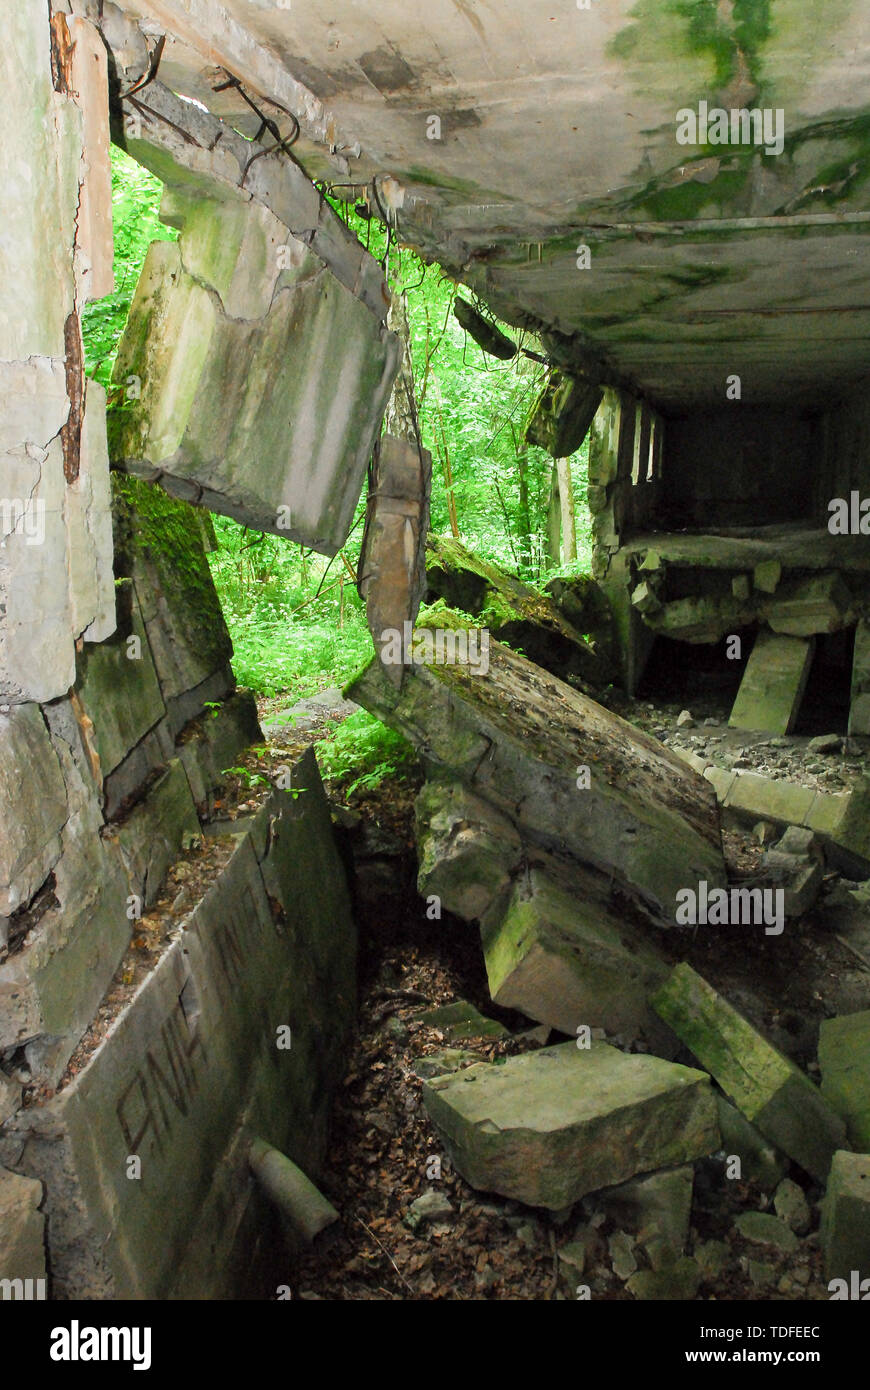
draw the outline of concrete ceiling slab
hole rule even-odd
[[[423,8],[395,0],[167,0],[124,0],[124,6],[177,38],[168,46],[160,78],[253,136],[259,123],[235,92],[212,91],[224,67],[302,119],[296,154],[313,177],[361,184],[389,173],[406,194],[397,216],[400,238],[440,262],[510,322],[558,332],[564,358],[638,388],[669,412],[723,399],[725,375],[741,374],[745,399],[821,401],[866,374],[870,307],[866,252],[870,233],[870,8],[861,0],[657,0],[528,0],[429,0]],[[768,110],[781,124],[781,153],[746,144],[680,145],[678,111],[712,107]],[[578,245],[590,246],[590,269],[577,267]]]

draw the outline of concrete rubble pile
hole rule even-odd
[[[415,744],[427,774],[415,806],[420,892],[426,901],[479,926],[492,1003],[516,1011],[569,1039],[494,1064],[461,1051],[461,1034],[449,1033],[450,1049],[423,1064],[425,1104],[453,1165],[471,1185],[533,1207],[622,1213],[626,1245],[605,1255],[635,1298],[692,1298],[722,1253],[689,1234],[694,1173],[736,1159],[746,1177],[776,1197],[776,1211],[760,1221],[739,1217],[735,1230],[754,1252],[749,1265],[759,1281],[789,1278],[775,1260],[806,1262],[810,1215],[788,1224],[806,1189],[827,1195],[821,1209],[825,1278],[840,1279],[847,1268],[870,1267],[870,1195],[862,1185],[867,1160],[851,1150],[868,1144],[864,1113],[870,1062],[866,1014],[829,1021],[820,1041],[821,1088],[688,965],[671,963],[687,938],[675,928],[674,905],[678,888],[705,880],[709,891],[726,884],[717,806],[731,795],[715,779],[505,645],[490,640],[487,666],[430,655],[408,662],[398,685],[375,658],[346,693]],[[785,918],[801,918],[816,899],[830,854],[855,868],[870,850],[863,788],[839,798],[809,792],[793,806],[780,783],[768,784],[783,791],[781,807],[752,800],[751,814],[781,827],[762,857],[758,881],[782,890]],[[600,1243],[593,1229],[560,1252],[563,1291],[580,1286]],[[627,1215],[628,1189],[655,1192],[658,1182],[669,1195],[656,1219]],[[440,599],[420,617],[415,642],[427,631],[454,631],[470,619],[452,614]],[[444,585],[440,542],[431,548],[437,593]],[[738,799],[750,815],[749,777]]]

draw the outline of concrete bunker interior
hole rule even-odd
[[[424,1298],[826,1300],[870,1272],[870,420],[867,401],[867,15],[847,0],[816,14],[796,0],[505,6],[434,4],[423,19],[391,0],[368,7],[193,0],[22,0],[8,20],[0,136],[15,151],[0,286],[3,484],[0,570],[0,1253],[3,1296],[65,1299]],[[550,374],[528,432],[556,461],[587,445],[591,574],[556,578],[544,592],[428,530],[433,483],[388,274],[336,214],[321,187],[364,201],[390,235],[459,284],[472,339],[494,356],[529,341]],[[209,511],[334,557],[344,545],[367,477],[366,537],[357,578],[371,628],[372,658],[343,694],[409,740],[417,771],[393,805],[350,806],[323,783],[311,744],[268,729],[232,672],[231,644],[208,565]],[[158,176],[175,238],[149,247],[107,392],[83,371],[82,313],[112,291],[111,142]],[[781,149],[755,139],[679,141],[680,113],[714,109],[781,114]],[[225,779],[255,748],[266,782]]]

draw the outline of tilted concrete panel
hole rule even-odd
[[[166,489],[257,528],[289,537],[334,555],[348,534],[371,450],[398,365],[398,342],[355,295],[264,206],[224,193],[216,182],[214,199],[172,194],[172,220],[184,222],[178,243],[156,243],[150,248],[118,354],[115,376],[127,399],[110,417],[110,449],[113,461],[142,476],[159,479]]]

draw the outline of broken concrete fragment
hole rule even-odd
[[[729,727],[770,732],[782,735],[791,732],[796,722],[813,658],[814,642],[798,638],[778,636],[762,629],[758,635],[746,666],[729,720]]]
[[[688,1236],[692,1202],[694,1170],[690,1164],[635,1179],[605,1192],[597,1199],[600,1208],[615,1221],[636,1234],[638,1244],[646,1247],[654,1243],[667,1245],[676,1255],[682,1253]]]
[[[554,459],[566,458],[581,446],[605,394],[598,385],[552,368],[543,390],[532,411],[526,432],[527,441],[547,450]]]
[[[775,598],[762,603],[761,612],[774,632],[800,637],[808,637],[814,634],[835,632],[853,621],[852,595],[839,573],[833,572],[811,578],[779,591]]]
[[[774,1195],[774,1208],[777,1216],[783,1221],[798,1235],[804,1235],[809,1231],[811,1223],[811,1214],[809,1204],[802,1188],[790,1179],[784,1179],[778,1186]]]
[[[39,1208],[43,1198],[42,1183],[0,1167],[0,1280],[4,1281],[3,1298],[25,1299],[25,1291],[6,1292],[5,1280],[45,1280],[44,1217]],[[45,1296],[45,1285],[39,1295],[34,1287],[28,1296],[32,1299]]]
[[[522,842],[511,821],[485,802],[474,796],[459,782],[426,781],[415,802],[415,828],[419,858],[418,889],[422,897],[437,895],[443,908],[468,921],[480,919],[508,883],[511,874],[523,858]]]
[[[6,714],[0,714],[0,916],[8,916],[31,899],[59,858],[61,850],[60,833],[68,817],[67,796],[60,765],[39,706],[30,703],[11,707]]]
[[[692,643],[713,643],[751,622],[755,616],[751,601],[745,601],[730,595],[720,597],[701,595],[676,599],[644,614],[644,622],[655,632],[672,639]]]
[[[673,1055],[673,1041],[647,1003],[648,994],[666,977],[666,965],[635,927],[612,910],[607,880],[578,867],[564,886],[536,868],[518,878],[507,902],[496,904],[482,921],[481,932],[491,997],[500,1006],[515,1009],[572,1037],[580,1026],[604,1028],[607,1033],[636,1039],[642,1036],[656,1052]]]
[[[348,687],[348,695],[409,738],[442,773],[473,785],[474,793],[511,818],[523,839],[562,853],[610,874],[663,925],[675,922],[678,891],[692,881],[706,880],[711,887],[724,884],[725,875],[714,795],[696,775],[657,742],[501,644],[491,642],[486,675],[464,664],[444,662],[411,667],[400,692],[388,682],[376,660]]]
[[[453,1221],[456,1215],[454,1207],[445,1195],[433,1189],[414,1199],[410,1206],[404,1223],[412,1230],[417,1230],[421,1225]]]
[[[824,1200],[821,1228],[821,1241],[826,1279],[846,1280],[846,1292],[831,1290],[840,1297],[858,1299],[870,1289],[870,1283],[864,1284],[863,1280],[870,1280],[870,1156],[841,1150],[834,1155]],[[852,1285],[856,1274],[859,1290],[853,1289]]]
[[[822,1077],[821,1092],[845,1122],[850,1143],[859,1151],[870,1154],[870,1010],[823,1020],[820,1026],[818,1054]]]
[[[696,1297],[701,1280],[701,1271],[696,1261],[691,1257],[683,1256],[671,1263],[663,1265],[659,1270],[640,1270],[631,1277],[626,1286],[638,1301],[690,1301]]]
[[[424,1086],[424,1102],[459,1172],[475,1187],[558,1211],[587,1193],[665,1165],[685,1162],[714,1150],[719,1140],[714,1101],[705,1075],[651,1056],[624,1054],[602,1042],[585,1051],[566,1043],[509,1059],[504,1065],[481,1064],[459,1074],[438,1079]]]
[[[642,614],[652,613],[661,608],[662,604],[653,585],[647,581],[643,581],[636,586],[631,595],[631,604]]]
[[[772,594],[779,584],[782,572],[782,566],[778,561],[769,560],[762,562],[755,566],[753,573],[754,588],[765,594]]]
[[[599,686],[610,674],[605,658],[583,634],[589,632],[606,648],[611,633],[606,601],[592,580],[597,602],[587,591],[583,608],[596,624],[577,628],[568,609],[496,565],[472,553],[456,539],[429,535],[427,542],[427,603],[435,598],[474,617],[497,639],[520,649],[535,663],[563,679],[573,676]]]
[[[505,1038],[510,1036],[509,1030],[495,1020],[485,1017],[471,1004],[463,999],[452,1003],[434,1008],[414,1015],[414,1020],[441,1031],[450,1043],[481,1037]]]
[[[772,1191],[788,1171],[789,1159],[772,1144],[721,1094],[717,1093],[718,1118],[722,1139],[722,1146],[727,1158],[736,1157],[740,1160],[740,1173],[742,1178],[753,1182],[765,1191]]]
[[[792,1254],[799,1248],[799,1242],[797,1236],[786,1222],[778,1217],[759,1211],[742,1212],[737,1218],[735,1224],[739,1233],[747,1240],[755,1244],[771,1247],[785,1254]]]
[[[733,596],[739,600],[744,601],[748,600],[751,594],[752,588],[752,583],[749,575],[745,574],[733,576],[731,584],[732,592]]]
[[[676,966],[664,986],[651,999],[652,1005],[704,1067],[708,1068],[726,1094],[754,1126],[819,1181],[825,1181],[833,1152],[844,1144],[845,1126],[807,1076],[763,1038],[731,1005],[686,964]]]
[[[147,478],[161,476],[168,489],[255,528],[290,537],[331,556],[347,537],[373,443],[398,365],[399,343],[301,242],[296,256],[289,229],[262,205],[226,190],[222,199],[173,194],[173,221],[183,226],[178,242],[158,241],[150,246],[118,352],[113,380],[121,387],[135,378],[138,393],[110,415],[110,450],[113,461]]]

